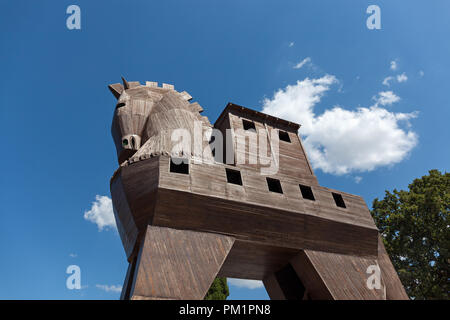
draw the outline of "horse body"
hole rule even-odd
[[[115,219],[129,265],[122,292],[121,299],[203,299],[215,276],[262,280],[271,299],[407,299],[407,295],[390,261],[364,199],[358,196],[320,186],[309,163],[298,135],[299,125],[247,108],[229,103],[213,126],[220,132],[231,131],[229,142],[238,150],[249,130],[245,130],[245,121],[262,131],[277,130],[277,138],[282,132],[290,138],[276,144],[270,151],[277,154],[278,171],[267,177],[254,165],[235,161],[229,164],[222,161],[197,162],[197,148],[190,148],[201,138],[203,155],[210,154],[209,139],[204,138],[204,130],[212,127],[207,118],[200,115],[202,108],[196,103],[188,103],[192,98],[187,92],[176,92],[170,84],[159,87],[150,81],[143,85],[123,80],[123,84],[115,84],[108,86],[117,99],[111,129],[120,166],[111,179],[110,185]],[[368,285],[367,270],[378,270],[378,275],[373,277],[379,288],[375,290]],[[190,138],[181,142],[176,139],[178,129]],[[179,166],[174,160],[174,154],[188,160]],[[338,203],[336,196],[340,197],[342,204]]]

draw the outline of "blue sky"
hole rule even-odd
[[[404,188],[416,177],[424,175],[430,169],[448,170],[450,151],[448,144],[450,45],[450,1],[199,1],[42,1],[3,0],[0,4],[1,135],[3,143],[1,184],[0,263],[0,299],[117,299],[127,267],[124,251],[114,227],[99,229],[98,225],[84,218],[84,214],[91,209],[97,195],[109,197],[109,180],[117,165],[110,127],[115,100],[107,88],[107,84],[119,82],[121,74],[131,81],[156,81],[174,84],[176,89],[188,91],[205,109],[205,113],[213,123],[228,101],[290,118],[304,125],[300,131],[314,157],[315,172],[322,185],[361,195],[369,206],[375,197],[382,197],[385,189]],[[232,299],[267,299],[266,291],[257,285],[252,289],[237,286],[236,282],[230,287]],[[81,7],[81,30],[67,30],[66,25],[66,7],[75,3]],[[73,264],[80,266],[82,290],[66,289],[66,268]],[[371,3],[381,7],[381,30],[368,30],[366,9]],[[90,212],[95,215],[107,209],[107,203]]]

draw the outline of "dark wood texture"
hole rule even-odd
[[[276,299],[407,299],[403,288],[379,238],[378,231],[363,199],[358,196],[320,186],[309,161],[298,133],[300,125],[240,106],[229,103],[213,126],[206,117],[200,115],[203,109],[186,91],[178,92],[172,85],[147,82],[144,86],[137,82],[123,80],[123,84],[112,84],[109,88],[117,100],[111,129],[120,165],[111,179],[110,184],[115,216],[119,233],[130,265],[125,281],[122,295],[122,299],[202,299],[215,275],[239,278],[263,280],[270,297]],[[208,139],[203,136],[204,130],[219,129],[231,147],[222,159],[213,158]],[[380,265],[383,284],[383,290],[369,290],[366,285],[368,265]],[[176,172],[170,170],[171,157],[181,157],[187,160],[186,169]],[[172,141],[172,135],[181,129],[188,133],[192,139]],[[237,171],[239,184],[227,180],[226,169]],[[260,160],[270,160],[276,169],[269,174],[263,172],[271,165]],[[247,144],[252,140],[266,142],[267,146]],[[269,191],[267,177],[278,187]],[[194,141],[200,137],[203,141],[197,146]]]
[[[159,158],[151,158],[144,162],[137,162],[131,167],[121,167],[111,181],[111,192],[115,216],[122,241],[129,262],[136,252],[137,246],[147,226],[151,221],[156,203],[156,193],[158,188],[159,170]]]
[[[360,257],[308,250],[301,251],[298,255],[291,259],[289,265],[293,266],[302,284],[300,287],[305,288],[306,297],[309,299],[332,300],[376,300],[380,299],[399,300],[407,300],[408,297],[389,258],[386,253],[380,237],[379,242],[379,251],[377,259]],[[276,276],[276,272],[267,276],[263,281],[267,291],[271,299],[288,299],[282,284]],[[373,288],[371,290],[367,285],[367,280],[373,273],[367,272],[368,266],[379,266],[381,273],[380,289]],[[288,289],[294,289],[300,285],[287,284]],[[292,285],[294,288],[288,288]]]
[[[203,299],[217,274],[232,246],[235,239],[231,237],[215,234],[149,226],[137,259],[137,265],[130,294],[130,299]]]
[[[268,208],[251,204],[217,198],[210,198],[192,193],[163,189],[159,189],[157,196],[157,205],[153,221],[154,225],[226,234],[234,236],[238,239],[268,245],[296,249],[304,248],[359,255],[376,256],[377,252],[377,230],[338,222],[306,214],[291,212],[273,208]]]
[[[230,102],[214,125],[223,132],[227,129],[231,129],[233,133],[234,157],[234,162],[238,167],[247,168],[259,169],[265,165],[245,163],[240,165],[237,160],[238,156],[248,159],[255,152],[251,152],[248,141],[252,135],[250,132],[244,131],[243,120],[249,120],[253,122],[257,131],[264,131],[268,138],[273,134],[278,135],[278,131],[282,130],[286,131],[290,138],[291,142],[279,141],[279,151],[277,152],[275,148],[268,148],[270,153],[274,159],[278,159],[278,169],[277,176],[282,176],[290,178],[294,178],[301,183],[318,186],[317,178],[315,176],[297,133],[299,125],[252,110],[231,103]],[[245,140],[246,144],[245,147],[242,145]],[[256,152],[259,153],[259,148]],[[245,152],[238,151],[245,150]]]
[[[137,257],[135,257],[129,264],[124,282],[122,289],[120,300],[129,300],[130,298],[131,291],[135,278],[136,265],[137,261]]]
[[[239,278],[259,280],[265,279],[267,275],[269,275],[285,266],[286,262],[290,260],[297,255],[299,251],[294,249],[280,247],[263,245],[248,241],[236,240],[219,273],[219,276],[223,276],[235,278]]]
[[[386,288],[386,298],[389,300],[408,300],[409,298],[407,294],[389,257],[386,251],[383,243],[379,235],[379,244],[378,261],[381,271],[382,277],[384,281]]]
[[[130,260],[136,244],[139,232],[136,225],[136,221],[134,215],[129,206],[129,203],[124,190],[124,185],[123,185],[121,176],[117,175],[111,182],[111,193],[113,205],[113,209],[115,217],[117,227],[127,258]]]
[[[359,300],[367,299],[371,300],[386,299],[384,282],[381,289],[369,289],[366,282],[369,276],[366,272],[367,268],[371,265],[377,265],[376,259],[351,256],[317,251],[305,250],[292,260],[291,263],[302,281],[308,289],[308,292],[312,299]]]
[[[274,273],[271,273],[271,274],[264,278],[263,281],[264,286],[271,300],[287,300],[287,298],[282,289]]]

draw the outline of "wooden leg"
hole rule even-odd
[[[386,298],[389,300],[410,300],[407,294],[389,257],[385,249],[384,245],[382,241],[381,236],[379,236],[378,249],[378,261],[380,266],[382,277],[386,285]]]
[[[380,238],[378,246],[378,257],[369,258],[307,250],[302,251],[290,261],[288,265],[281,270],[270,275],[263,281],[266,289],[271,299],[302,299],[327,300],[357,300],[362,299],[377,300],[394,299],[398,300],[409,299],[392,264]],[[378,266],[380,271],[379,288],[369,288],[367,284],[368,279],[374,272],[367,273],[369,266]]]
[[[129,290],[129,294],[123,293],[123,298],[136,299],[191,299],[198,300],[203,299],[220,269],[234,242],[234,238],[222,235],[152,226],[148,226],[138,254],[134,271],[130,271],[130,285],[124,286],[123,290]]]
[[[342,300],[365,299],[363,300],[409,299],[392,264],[380,238],[378,246],[378,257],[372,258],[338,254],[307,250],[303,251],[290,262],[301,280],[305,286],[311,299],[329,299]],[[369,266],[375,266],[379,268],[380,274],[379,282],[380,288],[369,288],[367,283],[369,278],[376,273]]]
[[[137,258],[134,258],[129,264],[124,282],[122,289],[120,300],[129,300],[131,288],[133,284],[135,268],[136,268],[136,262]]]
[[[378,266],[378,261],[374,258],[366,258],[354,256],[305,250],[293,259],[291,263],[299,277],[303,282],[311,299],[328,300],[382,300],[386,299],[386,288],[382,275],[379,279],[380,287],[370,289],[367,285],[367,280],[372,275],[367,273],[368,267],[373,265]]]
[[[285,300],[287,299],[282,289],[275,276],[275,274],[271,274],[266,278],[263,281],[264,286],[271,300]]]

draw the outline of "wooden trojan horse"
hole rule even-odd
[[[230,103],[226,107],[213,126],[200,114],[203,110],[200,104],[188,102],[193,98],[186,92],[177,92],[172,85],[163,84],[160,88],[156,82],[128,82],[123,79],[123,84],[113,84],[108,87],[117,99],[112,126],[112,133],[120,166],[111,179],[110,185],[115,217],[129,265],[121,296],[122,299],[203,299],[215,276],[262,280],[271,299],[404,299],[408,298],[386,252],[366,204],[361,197],[320,186],[310,165],[298,134],[300,125]],[[232,146],[223,157],[229,160],[197,161],[202,157],[187,143],[172,142],[174,133],[181,129],[195,137],[200,127],[201,151],[207,150],[212,140],[202,139],[202,131],[214,129],[223,133],[223,145]],[[255,131],[266,132],[270,157],[276,162],[278,170],[271,175],[261,174],[262,164],[239,163],[236,158],[244,156],[251,157],[255,151],[245,147],[239,149],[240,144],[255,135]],[[368,285],[378,269],[379,281]],[[278,133],[273,141],[273,132]]]

